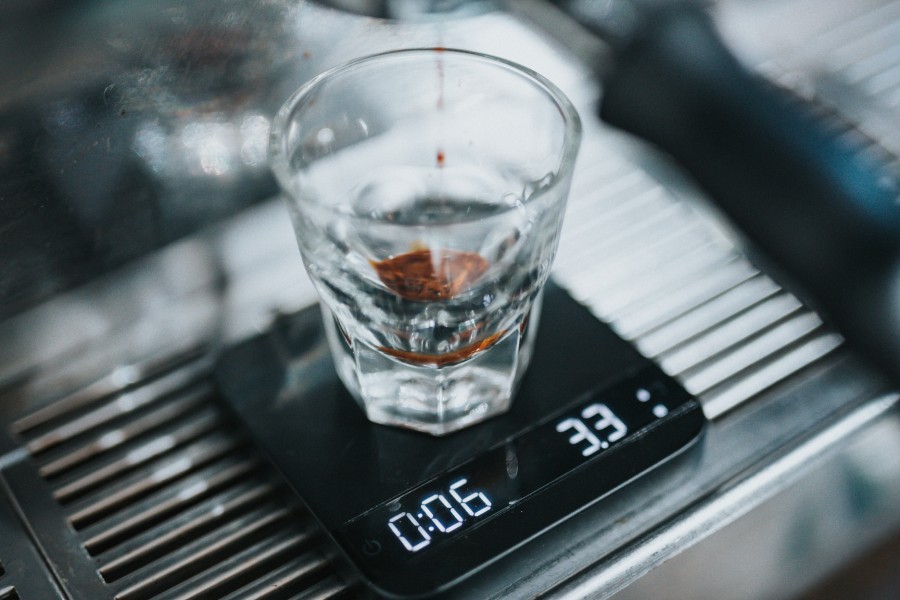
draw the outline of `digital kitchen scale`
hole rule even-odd
[[[706,419],[697,400],[551,282],[547,285],[533,361],[509,413],[443,438],[370,423],[335,375],[317,307],[280,319],[270,331],[226,352],[217,364],[216,379],[225,400],[338,546],[341,554],[377,595],[396,598],[422,597],[445,592],[462,580],[509,555],[654,466],[679,453],[701,434]]]

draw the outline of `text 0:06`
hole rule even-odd
[[[444,494],[433,494],[422,501],[416,514],[401,512],[391,518],[388,523],[389,528],[408,551],[416,552],[429,545],[434,533],[450,533],[461,527],[468,517],[477,517],[490,511],[492,507],[491,501],[484,493],[479,491],[468,493],[460,488],[468,482],[463,478],[449,485],[449,494],[458,506],[462,508],[462,513],[450,502]]]

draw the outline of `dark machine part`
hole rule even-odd
[[[609,44],[611,56],[598,72],[604,88],[598,112],[604,121],[639,136],[663,149],[685,168],[787,283],[823,313],[858,351],[900,384],[900,179],[877,156],[863,154],[854,144],[825,129],[804,103],[743,68],[721,40],[710,18],[696,2],[637,1],[617,3],[564,0],[557,4]]]
[[[739,67],[713,32],[709,19],[696,11],[679,9],[654,15],[646,33],[640,33],[623,48],[605,88],[601,118],[664,147],[684,165],[751,240],[757,244],[866,357],[900,382],[900,189],[894,176],[882,165],[820,127],[802,107],[774,89],[770,89]],[[693,47],[687,49],[684,40],[691,39]]]

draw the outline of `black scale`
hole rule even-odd
[[[533,361],[509,413],[443,438],[370,423],[336,377],[316,307],[279,320],[271,331],[230,350],[219,361],[216,377],[224,398],[340,549],[342,554],[377,594],[389,597],[419,597],[444,592],[463,579],[508,556],[517,549],[688,446],[703,430],[705,419],[698,401],[552,282],[547,286]]]

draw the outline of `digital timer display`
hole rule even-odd
[[[388,527],[407,550],[411,552],[419,551],[429,545],[435,532],[450,533],[463,526],[468,517],[478,517],[490,511],[494,503],[481,491],[475,491],[463,497],[466,492],[461,489],[469,480],[462,478],[449,485],[448,493],[455,503],[450,502],[444,494],[436,493],[429,496],[418,507],[419,512],[414,516],[408,512],[400,512],[389,519]]]
[[[347,536],[374,561],[404,561],[429,552],[449,540],[462,536],[506,512],[533,494],[592,461],[631,438],[674,415],[689,398],[681,389],[662,379],[649,379],[644,375],[626,381],[589,397],[574,407],[545,421],[522,435],[492,449],[475,459],[456,467],[439,477],[373,509],[345,526],[340,534]]]

